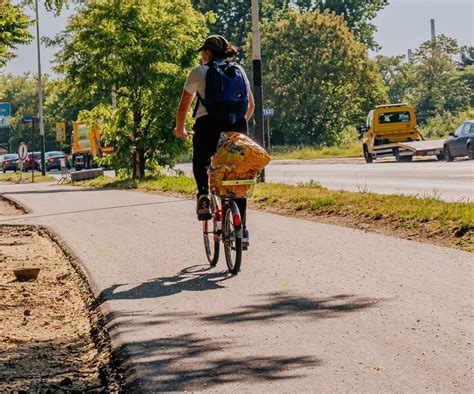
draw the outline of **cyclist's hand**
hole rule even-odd
[[[174,136],[180,138],[184,139],[188,136],[188,132],[185,129],[179,130],[176,128],[174,128],[173,132]]]

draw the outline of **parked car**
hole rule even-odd
[[[469,120],[460,125],[453,133],[450,133],[450,137],[444,142],[444,155],[446,161],[453,161],[454,157],[459,157],[468,156],[472,160],[474,160],[474,120]]]
[[[61,159],[65,159],[65,163],[67,168],[70,169],[71,167],[71,163],[69,159],[65,153],[61,151],[51,151],[45,153],[45,161],[46,171],[49,171],[53,169],[60,169],[60,161]]]
[[[19,158],[18,154],[6,154],[0,157],[1,163],[0,163],[3,173],[7,171],[14,171],[14,173],[17,169],[17,163],[19,159]]]
[[[33,168],[38,171],[40,170],[41,153],[39,152],[29,152],[27,157],[26,159],[23,163],[23,171],[26,172],[32,170]],[[19,169],[19,160],[17,164],[17,169]]]

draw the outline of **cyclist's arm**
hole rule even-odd
[[[250,92],[249,90],[249,106],[245,117],[246,117],[247,122],[249,121],[253,114],[255,106],[254,97],[251,90]]]
[[[182,137],[186,137],[186,133],[184,127],[187,113],[194,99],[195,94],[190,94],[184,89],[182,95],[178,108],[176,116],[176,127],[174,131],[175,136]]]

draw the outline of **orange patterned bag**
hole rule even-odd
[[[245,135],[237,132],[223,132],[221,134],[216,153],[213,158],[210,169],[210,180],[211,188],[215,190],[218,195],[222,197],[226,196],[231,197],[247,197],[252,192],[257,174],[269,163],[270,157],[265,150]]]

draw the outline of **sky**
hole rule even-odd
[[[436,34],[443,34],[457,39],[460,45],[474,45],[474,0],[390,0],[390,4],[379,13],[374,22],[378,30],[375,34],[375,39],[382,48],[378,53],[370,52],[370,57],[379,54],[390,56],[406,54],[408,49],[414,50],[423,42],[430,39],[431,32],[430,19],[435,19],[436,25]],[[15,52],[18,57],[8,62],[6,67],[1,70],[17,75],[27,72],[37,73],[37,58],[36,41],[34,40],[31,45],[19,47]],[[65,10],[57,19],[51,13],[47,13],[44,7],[40,7],[40,32],[41,36],[53,37],[58,33],[63,30],[67,22],[68,17],[72,14],[72,10]],[[42,72],[55,76],[51,63],[54,58],[55,48],[46,48],[42,44],[41,53]],[[34,25],[30,30],[36,38],[36,31]]]

